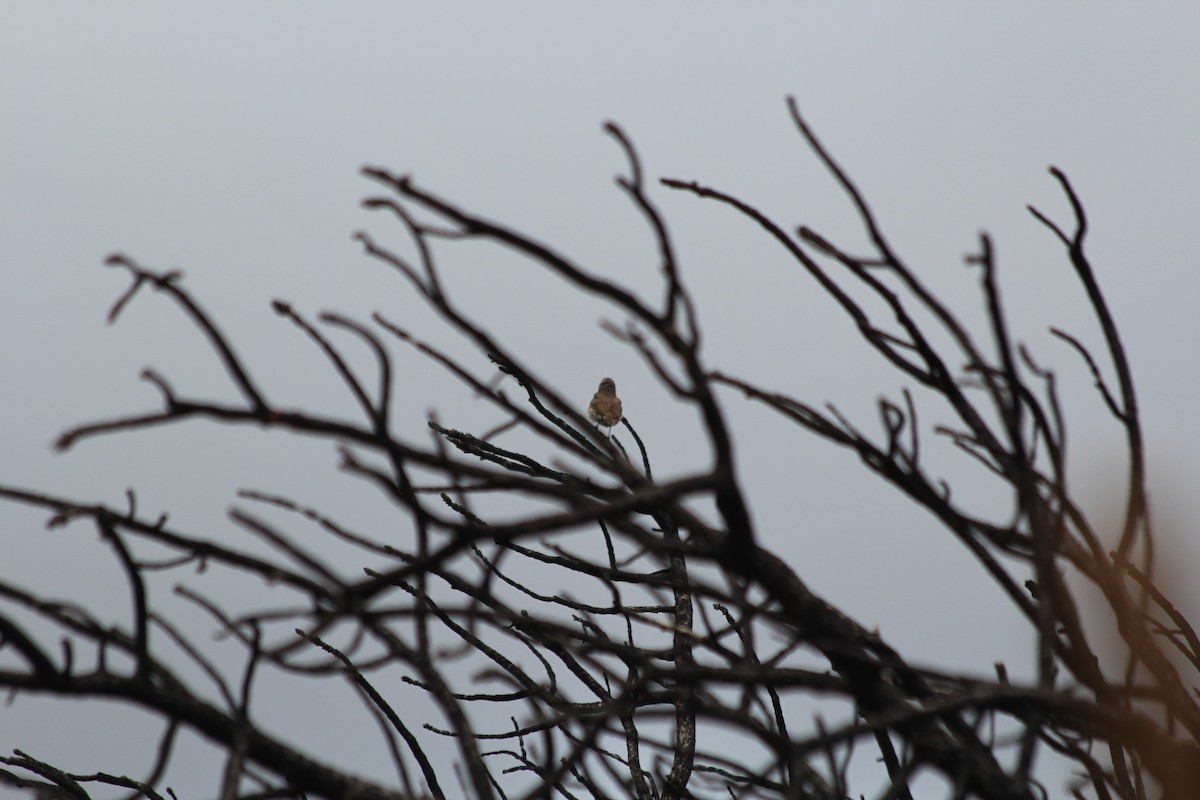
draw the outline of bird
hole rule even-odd
[[[611,438],[611,428],[620,422],[623,417],[622,403],[616,394],[615,382],[611,377],[605,377],[600,381],[598,389],[589,404],[587,410],[589,416],[592,421],[609,428],[609,435]]]

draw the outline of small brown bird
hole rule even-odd
[[[589,404],[587,409],[590,420],[608,428],[611,438],[611,428],[620,422],[623,417],[621,400],[616,395],[615,383],[612,378],[605,377],[600,382],[599,387]]]

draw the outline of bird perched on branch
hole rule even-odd
[[[590,420],[608,428],[611,438],[611,428],[620,422],[623,417],[622,404],[616,394],[615,383],[612,378],[606,377],[600,381],[599,387],[589,404],[587,409]]]

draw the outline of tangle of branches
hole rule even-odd
[[[870,253],[854,255],[809,227],[789,228],[741,198],[692,178],[649,181],[632,143],[615,124],[606,128],[629,162],[617,185],[643,217],[658,246],[662,300],[652,303],[519,231],[479,216],[401,174],[364,169],[379,190],[364,206],[392,217],[403,248],[360,233],[364,253],[389,269],[522,391],[516,397],[380,313],[362,320],[328,312],[312,320],[280,300],[273,310],[322,353],[360,410],[353,422],[268,400],[251,365],[177,273],[157,271],[121,254],[108,260],[131,279],[109,319],[147,290],[171,301],[205,336],[239,399],[222,403],[179,393],[166,373],[144,372],[162,402],[155,411],[79,425],[57,440],[63,450],[93,438],[202,419],[323,439],[339,448],[342,469],[383,491],[398,511],[387,535],[354,531],[301,500],[246,489],[230,519],[274,555],[175,527],[168,517],[140,513],[133,492],[123,504],[89,503],[34,489],[2,486],[0,497],[44,510],[51,525],[98,532],[124,574],[133,612],[121,620],[59,600],[53,587],[30,588],[0,567],[0,684],[14,697],[33,695],[124,702],[162,719],[162,738],[143,775],[82,774],[22,750],[0,756],[0,782],[57,797],[88,798],[101,786],[152,798],[173,794],[161,781],[182,730],[206,739],[226,755],[211,791],[220,798],[522,798],[557,797],[912,798],[940,785],[948,796],[1013,800],[1054,796],[1037,767],[1047,757],[1072,766],[1069,793],[1098,798],[1195,797],[1200,790],[1200,711],[1194,687],[1200,639],[1154,581],[1143,440],[1130,364],[1086,251],[1087,216],[1067,176],[1051,169],[1070,207],[1064,220],[1031,208],[1032,220],[1058,241],[1102,332],[1098,348],[1056,330],[1087,368],[1127,445],[1128,475],[1119,540],[1111,550],[1067,486],[1065,416],[1052,372],[1014,339],[997,282],[992,246],[985,234],[968,262],[977,271],[988,332],[979,339],[893,247],[867,200],[789,101],[795,131],[838,183],[870,242]],[[809,434],[857,453],[865,469],[929,512],[984,569],[1026,624],[1038,656],[1035,681],[969,677],[914,666],[882,637],[845,614],[760,543],[737,471],[727,405],[758,403]],[[701,317],[656,198],[669,191],[717,204],[773,241],[856,326],[862,342],[913,388],[878,404],[879,422],[850,420],[835,408],[757,384],[701,357]],[[616,334],[641,356],[675,398],[693,408],[712,461],[681,478],[654,479],[654,457],[627,417],[607,436],[529,362],[497,341],[445,290],[436,254],[468,240],[507,248],[629,320]],[[367,781],[267,730],[253,689],[266,673],[348,682],[360,694],[394,763],[393,782]],[[503,414],[503,427],[474,433],[431,419],[428,442],[395,434],[393,360],[396,347],[413,347]],[[1018,513],[994,520],[965,509],[923,461],[917,408],[926,404],[944,414],[934,428],[1002,484]],[[162,613],[148,584],[150,573],[178,575],[178,593],[242,648],[242,670],[232,674],[208,658],[203,642]],[[1107,664],[1081,620],[1080,582],[1099,592],[1128,661]],[[297,531],[316,527],[329,547],[355,553],[363,572],[346,579],[301,543]],[[278,601],[248,607],[213,576],[231,574],[269,588]],[[426,719],[380,686],[397,676],[429,701]],[[552,462],[503,445],[517,427],[558,455]],[[490,519],[481,497],[509,495],[522,513]],[[349,336],[377,362],[369,375],[355,368],[341,343]],[[268,522],[267,511],[294,519],[292,528]],[[17,547],[24,531],[6,530],[6,547]],[[590,547],[566,537],[593,530]]]

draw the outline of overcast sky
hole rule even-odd
[[[1070,176],[1091,213],[1090,253],[1127,343],[1142,401],[1163,550],[1185,575],[1196,555],[1184,523],[1200,514],[1193,483],[1200,464],[1195,300],[1200,283],[1194,238],[1200,211],[1200,12],[1195,5],[886,3],[872,4],[503,4],[133,3],[5,3],[0,35],[0,454],[0,482],[115,503],[133,485],[146,505],[198,526],[221,520],[238,486],[297,491],[326,486],[335,458],[323,445],[236,448],[235,438],[204,426],[91,441],[62,456],[48,445],[71,423],[156,407],[157,395],[136,376],[151,364],[189,392],[232,396],[205,344],[163,297],[141,296],[111,328],[103,317],[127,282],[101,261],[119,250],[154,268],[181,267],[192,292],[224,323],[281,405],[353,411],[319,356],[268,308],[280,296],[308,314],[328,308],[364,318],[377,309],[459,353],[397,276],[365,258],[350,235],[361,228],[402,243],[401,232],[358,205],[377,189],[357,173],[364,164],[384,165],[465,206],[528,231],[589,266],[656,299],[655,250],[637,214],[610,182],[626,165],[601,123],[616,120],[638,147],[648,174],[702,180],[736,193],[790,227],[804,223],[857,250],[864,241],[852,211],[791,127],[783,100],[788,94],[869,197],[901,254],[970,319],[978,322],[977,275],[961,265],[983,229],[992,234],[1017,333],[1067,384],[1079,490],[1102,505],[1120,479],[1119,444],[1082,366],[1044,331],[1054,323],[1100,343],[1060,247],[1024,210],[1027,202],[1068,223],[1068,208],[1045,168],[1056,164]],[[868,477],[854,459],[730,398],[743,472],[761,538],[828,599],[882,633],[911,660],[981,670],[1027,645],[1025,627],[946,533]],[[655,188],[653,196],[671,223],[707,337],[708,362],[816,404],[832,398],[868,426],[880,394],[898,395],[902,381],[876,365],[818,288],[739,218],[690,197]],[[602,375],[615,376],[627,410],[665,475],[692,469],[701,456],[695,419],[680,413],[633,354],[601,331],[599,320],[621,318],[508,255],[477,248],[447,261],[447,279],[464,305],[582,407]],[[1,570],[126,602],[121,587],[63,535],[41,534],[39,516],[0,507]],[[429,408],[457,427],[489,424],[479,404],[406,353],[400,412],[416,435]],[[0,748],[47,753],[63,737],[52,716],[38,728],[23,702],[0,710]]]

